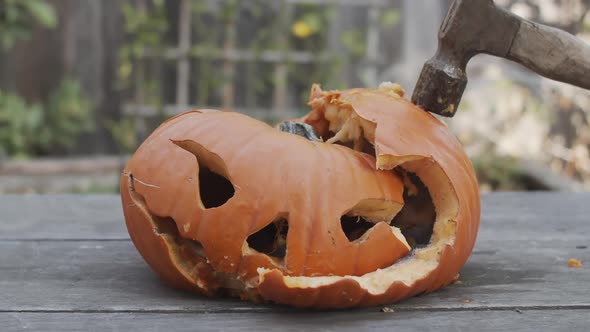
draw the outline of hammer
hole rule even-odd
[[[493,0],[454,0],[438,32],[438,48],[436,54],[424,64],[412,96],[413,103],[428,111],[447,117],[454,116],[467,83],[466,66],[469,60],[476,54],[485,53],[515,61],[543,76],[590,90],[590,46],[567,32],[527,20],[495,6]]]

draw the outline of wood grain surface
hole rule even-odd
[[[256,305],[232,299],[208,299],[174,290],[163,284],[145,264],[128,238],[122,215],[119,196],[95,195],[0,196],[0,324],[2,331],[71,331],[140,330],[144,331],[233,330],[365,330],[454,330],[509,331],[588,330],[590,320],[590,193],[496,193],[482,196],[482,224],[474,252],[461,272],[460,282],[436,292],[389,306],[395,312],[381,312],[381,307],[343,311],[319,312],[302,311],[274,305]],[[585,264],[579,268],[569,268],[566,263],[569,258],[577,258]]]

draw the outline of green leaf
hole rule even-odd
[[[382,27],[385,27],[390,28],[395,26],[400,22],[401,16],[401,15],[398,9],[389,9],[382,12],[379,20]]]
[[[124,80],[125,80],[129,79],[133,70],[133,66],[131,62],[129,61],[121,61],[119,67],[118,73],[120,78]]]
[[[5,20],[8,22],[16,22],[19,17],[20,16],[18,7],[13,4],[7,4],[5,8],[4,7],[4,12]]]
[[[314,33],[320,30],[322,21],[320,13],[316,12],[309,12],[302,16],[301,20],[307,24]]]
[[[366,43],[361,32],[357,30],[349,30],[343,32],[340,37],[342,44],[348,49],[352,56],[359,57],[365,54],[366,50]]]
[[[118,121],[108,120],[105,125],[119,148],[120,151],[128,153],[133,152],[137,147],[139,142],[136,136],[136,132],[135,123],[132,118],[124,118]]]
[[[44,1],[40,0],[27,0],[21,2],[28,10],[31,15],[42,25],[46,27],[52,28],[57,25],[57,17],[54,8],[49,4]]]
[[[61,83],[58,89],[51,94],[49,100],[46,111],[44,126],[49,129],[48,138],[48,146],[54,149],[58,149],[62,151],[71,149],[77,145],[80,135],[91,132],[95,129],[94,122],[93,106],[84,94],[78,81],[67,79]]]
[[[32,154],[35,150],[35,138],[41,127],[42,123],[42,108],[37,105],[29,105],[20,97],[16,95],[4,93],[0,90],[0,146],[1,153],[11,156],[23,156]]]
[[[2,48],[5,49],[11,49],[14,44],[14,39],[11,35],[5,34],[1,35],[0,36],[1,40],[0,38]]]

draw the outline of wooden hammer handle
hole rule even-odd
[[[520,27],[506,57],[517,62],[545,77],[590,90],[590,45],[569,33],[562,30],[525,20],[521,21]]]

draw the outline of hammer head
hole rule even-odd
[[[426,62],[419,77],[412,96],[412,102],[428,111],[449,117],[454,116],[467,83],[467,77],[465,72],[467,63],[476,53],[487,53],[505,58],[520,25],[520,19],[508,12],[495,6],[492,0],[454,0],[438,32],[438,48],[435,56]]]

